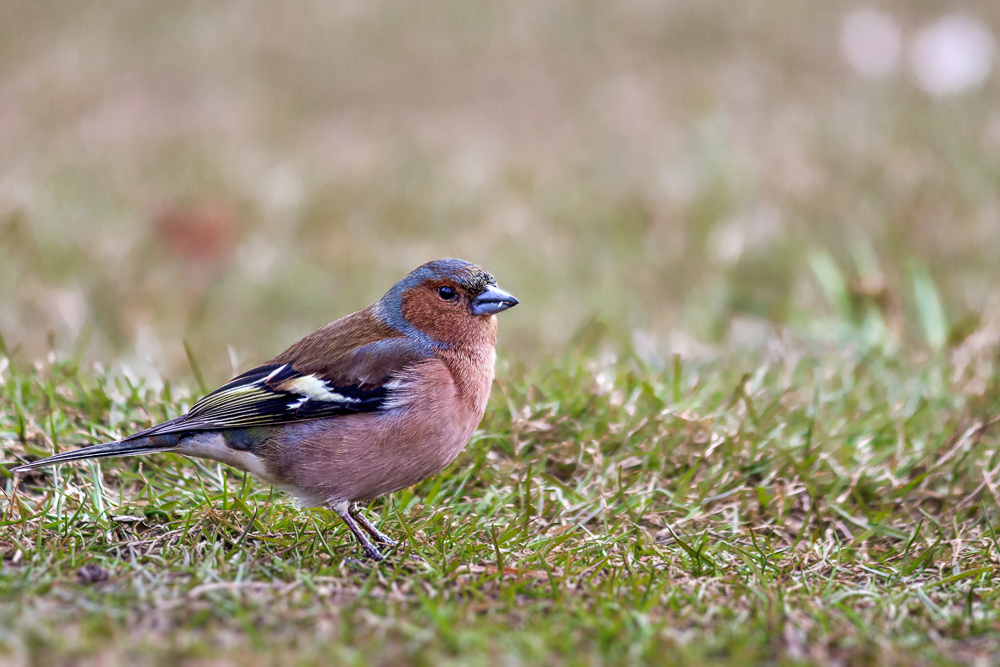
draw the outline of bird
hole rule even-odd
[[[408,274],[372,305],[334,321],[309,334],[267,362],[241,374],[196,402],[187,413],[111,443],[89,445],[15,467],[14,474],[76,460],[170,452],[217,461],[247,472],[295,496],[303,507],[327,507],[340,516],[369,559],[383,560],[383,548],[397,545],[362,513],[363,504],[412,485],[445,469],[463,450],[484,416],[495,373],[498,314],[518,304],[518,299],[498,287],[496,279],[482,267],[462,260],[445,258],[425,263]]]

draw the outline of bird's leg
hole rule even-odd
[[[386,558],[381,552],[368,538],[358,525],[350,511],[350,505],[347,503],[336,503],[331,507],[352,532],[356,540],[359,542],[367,557],[373,560],[380,561]]]
[[[399,543],[380,531],[366,516],[360,503],[353,503],[350,510],[350,514],[365,531],[371,536],[374,541],[387,546],[395,546]]]

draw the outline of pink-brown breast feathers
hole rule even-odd
[[[283,486],[297,495],[307,504],[322,504],[334,501],[371,499],[409,486],[442,470],[460,453],[481,421],[485,404],[473,405],[460,397],[459,388],[446,364],[435,358],[418,363],[398,377],[393,386],[393,403],[384,411],[297,423],[285,428],[270,444],[270,457],[277,459]]]

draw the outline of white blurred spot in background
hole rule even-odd
[[[898,65],[902,48],[901,29],[891,16],[880,10],[866,7],[852,10],[844,16],[840,37],[840,44],[843,55],[855,71],[861,75],[871,78],[883,78],[894,73]]]
[[[982,21],[968,16],[955,14],[943,17],[923,27],[914,38],[911,53],[911,64],[917,84],[928,93],[935,95],[949,95],[982,86],[990,75],[995,53],[995,42],[992,32]]]

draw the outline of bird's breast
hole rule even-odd
[[[492,380],[492,366],[488,376],[456,378],[448,364],[437,358],[420,362],[398,377],[389,402],[383,410],[295,424],[283,430],[273,450],[285,486],[307,503],[370,499],[407,487],[443,470],[463,449],[482,419]]]

